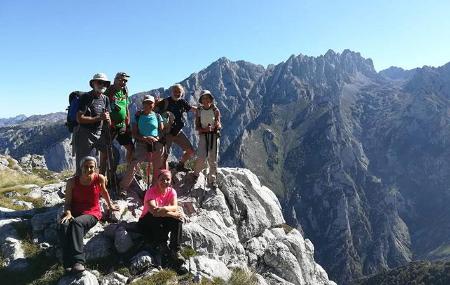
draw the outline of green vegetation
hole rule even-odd
[[[448,244],[443,244],[435,249],[429,253],[429,257],[436,259],[442,258],[450,256],[450,245]]]
[[[284,232],[287,234],[293,230],[294,228],[285,223],[283,224],[281,224],[280,227],[283,228]]]
[[[25,274],[19,274],[16,272],[11,272],[2,267],[3,261],[0,257],[0,280],[8,280],[10,285],[16,285],[29,284],[33,285],[56,284],[59,278],[63,275],[64,271],[62,267],[57,262],[56,258],[48,256],[40,248],[40,247],[32,242],[32,236],[31,229],[27,223],[23,222],[18,222],[13,224],[12,224],[16,231],[18,236],[21,241],[21,244],[25,254],[26,259],[29,265]]]
[[[46,169],[33,169],[32,172],[35,175],[41,178],[45,181],[45,184],[49,184],[56,183],[60,181],[60,174],[56,173]]]
[[[43,207],[43,199],[34,199],[26,196],[31,190],[23,186],[28,184],[32,184],[40,186],[43,186],[47,184],[56,182],[59,180],[54,177],[48,180],[45,179],[49,177],[48,170],[40,170],[35,173],[37,174],[29,174],[21,173],[17,171],[7,169],[0,172],[0,207],[3,207],[15,210],[24,210],[27,208],[25,206],[14,205],[13,200],[17,198],[13,197],[8,197],[8,193],[16,192],[21,195],[19,200],[27,202],[31,202],[35,208]]]
[[[177,284],[177,276],[175,272],[171,270],[162,270],[150,276],[146,277],[145,277],[135,282],[132,283],[135,285],[160,285]]]
[[[446,262],[440,261],[438,262],[422,261],[412,262],[405,266],[400,267],[368,277],[363,279],[357,280],[352,283],[354,285],[388,285],[392,284],[403,285],[413,285],[411,284],[419,285],[423,284],[424,285],[430,284],[435,285],[443,285],[450,284],[450,262]]]
[[[39,176],[31,174],[25,174],[12,170],[6,169],[0,172],[0,192],[8,191],[12,188],[22,185],[30,184],[34,184],[42,186],[48,183]]]
[[[189,247],[184,247],[181,252],[181,254],[187,261],[188,259],[188,268],[190,274],[191,272],[191,262],[190,258],[196,256],[197,254],[197,253],[192,247],[188,246]]]
[[[230,278],[227,284],[230,285],[246,284],[247,285],[256,285],[258,281],[255,273],[253,272],[241,269],[234,269]]]

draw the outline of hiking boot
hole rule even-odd
[[[179,250],[173,250],[171,249],[169,253],[169,257],[176,263],[180,265],[184,263],[186,260],[182,255]]]
[[[74,273],[79,273],[85,271],[85,266],[81,263],[75,263],[72,268],[71,272]]]
[[[179,267],[174,268],[176,273],[177,273],[177,275],[181,276],[186,274],[190,272],[185,268],[181,266],[177,266]]]
[[[187,168],[186,168],[184,164],[185,163],[178,163],[178,165],[176,167],[176,171],[179,172],[188,172],[191,170]]]

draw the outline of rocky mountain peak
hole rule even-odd
[[[390,67],[379,72],[379,74],[388,79],[393,80],[410,80],[418,69],[406,70],[402,68],[393,66]]]

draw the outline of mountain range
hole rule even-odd
[[[222,58],[180,82],[186,89],[186,100],[196,105],[200,89],[210,89],[222,114],[223,130],[221,140],[221,165],[245,167],[254,172],[281,200],[286,221],[301,231],[315,245],[315,258],[338,284],[347,284],[352,280],[419,259],[444,259],[449,257],[450,237],[449,181],[450,141],[450,64],[435,68],[427,66],[410,70],[393,67],[376,73],[371,59],[363,58],[359,53],[348,50],[339,53],[329,50],[326,54],[316,57],[295,54],[277,65],[262,66],[243,61],[232,61]],[[50,124],[39,124],[35,118],[36,126],[19,124],[0,128],[0,151],[19,157],[29,153],[44,154],[49,168],[57,170],[70,167],[68,136],[61,118]],[[131,96],[132,110],[137,110],[144,94],[169,96],[169,89],[159,88]],[[186,133],[193,142],[198,142],[192,127],[192,115],[189,115]]]

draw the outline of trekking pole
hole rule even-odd
[[[107,170],[106,168],[107,173],[108,185],[111,190],[111,195],[113,199],[117,199],[118,195],[118,186],[116,177],[115,172],[113,169],[114,158],[112,142],[111,130],[109,125],[106,125],[106,131],[105,129],[107,140],[107,146],[106,150],[107,154]]]
[[[148,159],[147,166],[147,188],[151,187],[150,186],[150,164],[154,167],[153,163],[152,162],[153,152],[148,152],[147,155],[147,161]],[[152,149],[153,151],[154,144],[153,142],[152,145]],[[154,170],[153,171],[154,173]]]

